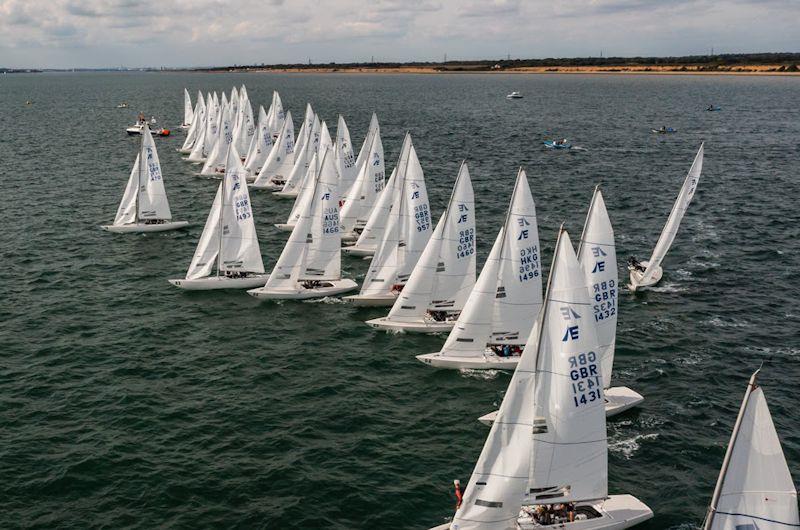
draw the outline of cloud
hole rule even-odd
[[[713,45],[719,51],[797,51],[795,20],[800,19],[800,3],[795,0],[579,0],[558,3],[547,0],[343,0],[162,0],[153,3],[138,0],[0,0],[0,52],[5,66],[36,67],[112,66],[124,60],[127,66],[176,66],[303,62],[309,57],[318,62],[367,60],[374,55],[376,60],[436,60],[446,53],[452,58],[495,58],[511,54],[518,57],[596,55],[600,49],[615,55],[666,55],[702,53]]]

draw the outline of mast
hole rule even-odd
[[[141,190],[141,181],[142,169],[144,162],[144,140],[145,130],[149,130],[149,126],[145,121],[140,137],[139,161],[137,179],[137,189],[135,197],[135,224],[139,224],[139,212],[140,200],[139,198]]]
[[[515,183],[510,202],[506,215],[504,223],[502,227],[503,237],[501,243],[500,254],[499,254],[501,262],[502,260],[503,252],[506,245],[508,224],[511,215],[517,192],[517,184],[519,180],[520,175],[523,171],[522,166],[518,170],[517,180]]]
[[[219,235],[218,244],[217,269],[217,275],[219,278],[222,265],[223,228],[223,220],[224,214],[226,181],[227,177],[228,169],[227,167],[222,177],[221,190],[221,199],[219,216],[218,231]],[[226,166],[227,166],[227,162],[232,144],[228,148],[228,152],[226,155]]]
[[[711,530],[722,489],[730,462],[731,456],[740,431],[741,424],[749,399],[751,392],[757,387],[756,380],[760,371],[760,367],[751,377],[744,397],[739,412],[726,452],[715,489],[712,498],[702,530]]]
[[[598,191],[599,191],[600,185],[598,184],[595,188],[585,220],[583,229],[576,254],[580,257],[584,242],[586,231],[589,224],[589,220],[595,203]]]

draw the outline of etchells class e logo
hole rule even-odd
[[[522,229],[517,237],[517,241],[521,241],[521,240],[529,238],[529,229],[525,227],[530,226],[530,222],[524,217],[519,217],[517,220],[518,224]]]
[[[458,208],[459,212],[462,212],[457,223],[460,224],[460,223],[464,223],[468,221],[468,215],[469,209],[465,204],[461,203],[459,205],[458,203]]]
[[[572,340],[579,340],[579,326],[577,325],[567,326],[564,334],[562,338],[562,342],[566,342]],[[565,320],[571,321],[581,319],[580,315],[569,306],[560,307],[560,312]]]

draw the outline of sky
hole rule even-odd
[[[721,53],[800,51],[800,0],[573,0],[562,2],[546,0],[159,0],[0,0],[0,67],[22,68],[129,67],[182,67],[245,64],[308,63],[383,61],[441,61],[446,53],[449,60],[517,58],[608,56],[658,56]]]

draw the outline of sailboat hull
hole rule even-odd
[[[115,233],[136,233],[159,232],[181,229],[190,225],[187,221],[171,221],[166,223],[156,224],[150,224],[136,223],[121,225],[106,225],[100,226],[103,230]]]
[[[437,368],[454,369],[461,369],[484,370],[492,369],[507,370],[514,370],[519,361],[519,356],[511,357],[502,357],[487,353],[480,357],[468,357],[447,355],[438,352],[426,354],[418,355],[415,357],[420,361],[426,364]]]
[[[295,224],[285,223],[280,223],[273,225],[279,230],[285,232],[290,232],[294,230]]]
[[[629,528],[648,520],[654,516],[651,509],[632,495],[611,495],[602,501],[586,502],[576,502],[576,510],[580,513],[581,507],[591,508],[601,516],[592,518],[570,522],[563,522],[547,525],[541,525],[533,521],[532,517],[526,512],[530,507],[524,506],[517,521],[518,529],[523,530],[534,529],[538,530],[547,529],[572,530],[621,530]]]
[[[656,285],[662,278],[663,273],[663,269],[659,266],[654,272],[648,283],[642,283],[643,274],[641,271],[634,269],[629,271],[629,278],[630,282],[627,287],[634,292],[638,290]],[[649,262],[644,260],[640,265],[647,267]]]
[[[349,279],[340,279],[342,280],[324,281],[326,285],[311,289],[303,288],[298,281],[295,289],[280,289],[263,287],[258,289],[249,290],[248,294],[257,298],[264,299],[302,300],[334,296],[357,289],[358,285],[355,281]]]
[[[256,185],[254,184],[250,186],[250,188],[262,190],[273,191],[280,191],[283,186],[269,182],[261,185]],[[257,175],[252,175],[253,181],[257,178]]]
[[[286,199],[292,199],[296,198],[299,194],[299,190],[294,190],[296,191],[291,191],[285,192],[281,191],[273,193],[273,195],[279,198]]]
[[[612,387],[604,391],[606,399],[605,407],[606,417],[609,418],[620,414],[640,404],[644,401],[644,397],[627,387]],[[488,426],[492,426],[498,411],[494,411],[478,418],[478,421]]]
[[[547,529],[570,530],[623,530],[653,518],[653,512],[649,507],[631,495],[612,495],[603,501],[575,503],[577,507],[590,507],[601,516],[590,519],[578,520],[571,522],[561,522],[549,525],[536,524],[526,512],[527,506],[523,508],[517,521],[517,528],[521,530],[535,529],[540,530]],[[447,530],[452,526],[449,522],[431,528],[430,530]]]
[[[269,274],[259,274],[240,278],[234,278],[223,276],[212,276],[194,279],[172,279],[168,280],[172,285],[185,290],[208,290],[231,289],[251,289],[262,286],[268,281]]]
[[[376,245],[365,245],[361,246],[357,245],[353,245],[351,246],[346,246],[342,248],[343,254],[355,257],[369,257],[373,256],[376,250]]]
[[[355,306],[364,307],[390,307],[395,303],[397,296],[391,293],[383,293],[379,294],[355,295],[344,297],[344,300],[351,303]]]
[[[342,241],[345,242],[353,242],[358,240],[360,234],[357,233],[353,231],[349,231],[351,232],[343,232],[341,236]]]
[[[406,332],[426,334],[442,333],[451,331],[455,325],[456,320],[446,321],[442,322],[436,321],[426,321],[402,322],[389,320],[385,317],[374,319],[366,321],[369,326],[387,331]]]

